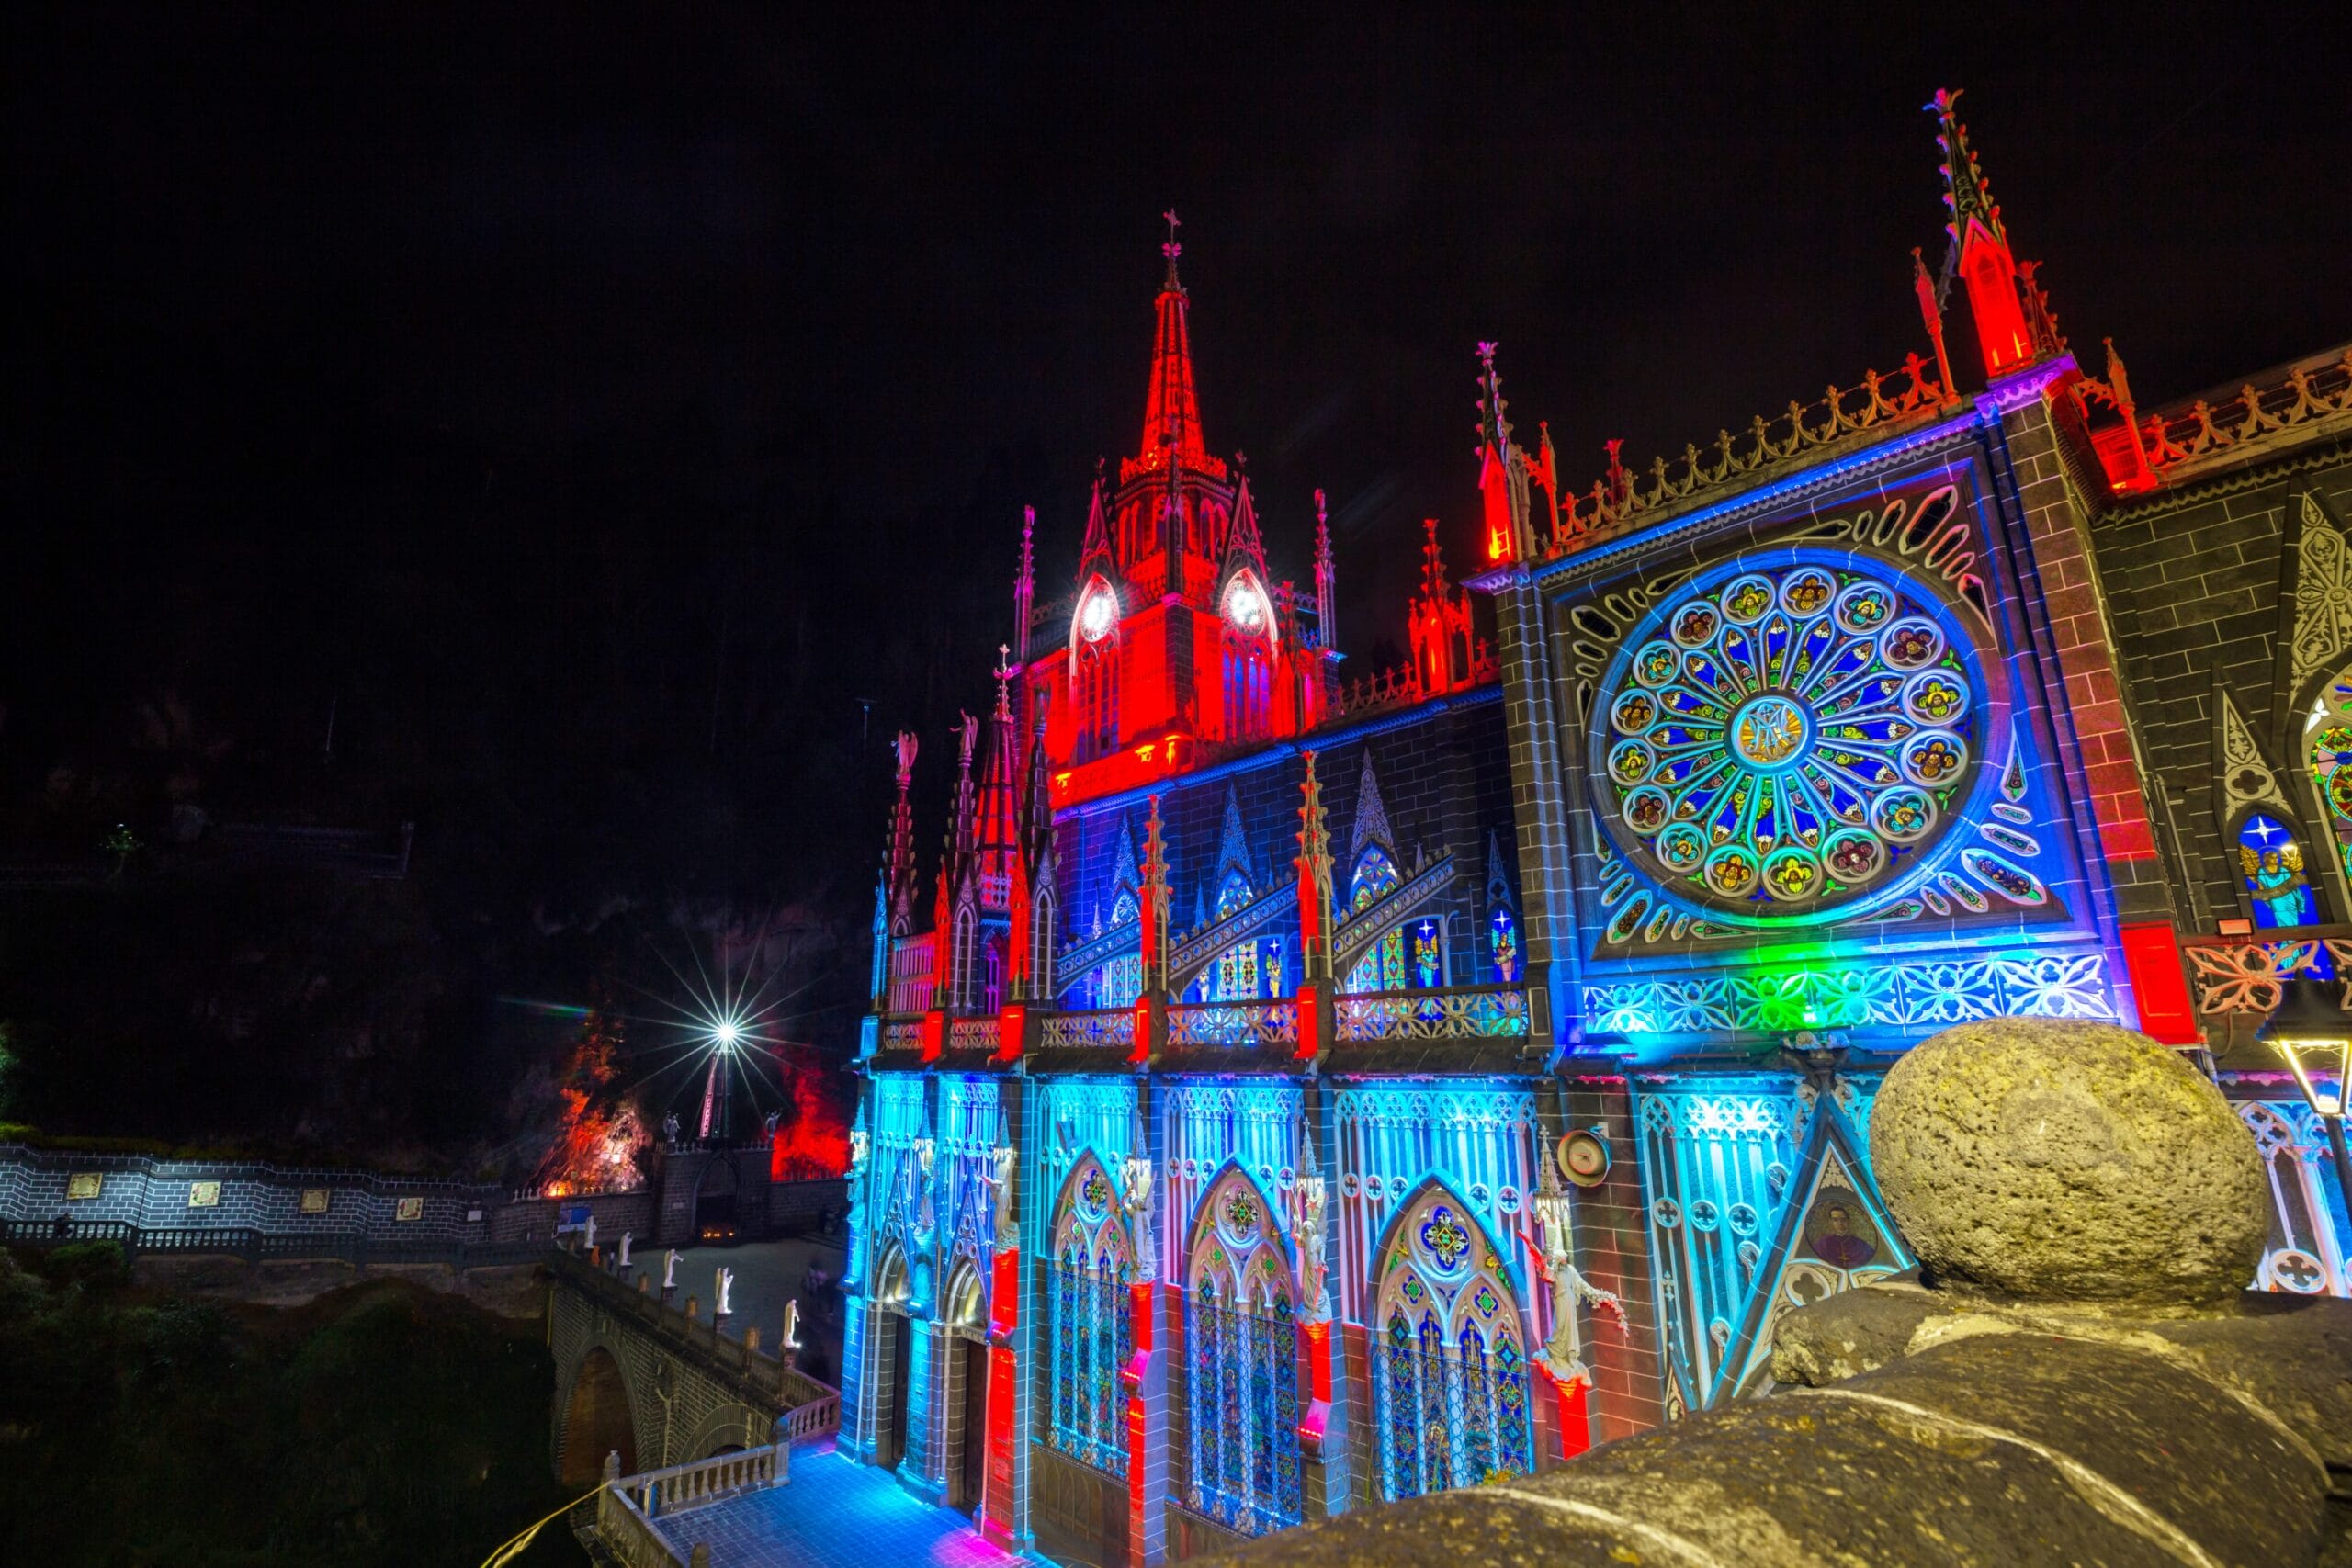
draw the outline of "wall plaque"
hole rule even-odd
[[[395,1213],[396,1222],[408,1223],[420,1221],[424,1214],[424,1200],[421,1197],[403,1197],[397,1200]]]
[[[299,1213],[305,1215],[323,1214],[329,1212],[332,1190],[322,1188],[306,1188],[301,1190],[299,1204]]]
[[[218,1180],[199,1180],[190,1182],[187,1199],[187,1206],[192,1209],[216,1207],[220,1204],[221,1183]]]
[[[104,1173],[93,1171],[69,1173],[65,1195],[68,1201],[96,1200],[100,1196],[103,1189]]]

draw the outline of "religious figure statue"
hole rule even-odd
[[[853,1128],[849,1135],[850,1155],[848,1174],[854,1178],[861,1172],[867,1156],[869,1145],[869,1135],[862,1124]]]
[[[763,1128],[766,1140],[772,1144],[775,1139],[782,1116],[781,1111],[770,1111],[763,1118]]]
[[[1615,1294],[1589,1284],[1570,1259],[1570,1201],[1557,1180],[1553,1154],[1547,1150],[1543,1156],[1539,1190],[1531,1201],[1539,1225],[1537,1243],[1539,1269],[1551,1286],[1553,1325],[1550,1338],[1537,1354],[1560,1385],[1591,1384],[1590,1370],[1581,1358],[1581,1338],[1577,1312],[1579,1303],[1614,1314],[1622,1327],[1624,1318],[1622,1302]]]
[[[633,1232],[626,1229],[620,1241],[617,1263],[620,1269],[626,1271],[630,1266]]]
[[[733,1271],[722,1267],[715,1271],[716,1298],[715,1315],[723,1316],[731,1314],[731,1288],[734,1277]]]
[[[1122,1206],[1128,1217],[1139,1277],[1148,1280],[1156,1276],[1157,1265],[1151,1213],[1152,1166],[1148,1159],[1133,1155],[1124,1162]]]
[[[596,1222],[593,1211],[586,1217],[584,1224],[583,1247],[592,1251],[595,1245]]]
[[[1325,1182],[1318,1174],[1299,1176],[1294,1189],[1297,1215],[1295,1233],[1298,1253],[1298,1285],[1302,1304],[1301,1322],[1312,1325],[1329,1320],[1330,1308],[1327,1290],[1325,1213],[1328,1198]]]
[[[994,1152],[994,1173],[990,1180],[993,1200],[992,1235],[994,1249],[999,1252],[1012,1251],[1018,1245],[1017,1223],[1013,1211],[1013,1179],[1018,1160],[1018,1152],[1007,1143],[997,1147]]]
[[[674,1275],[679,1255],[674,1248],[667,1252],[662,1283],[662,1288],[665,1292],[675,1289]]]
[[[934,1140],[925,1136],[913,1140],[910,1152],[914,1156],[910,1169],[910,1224],[918,1235],[930,1235],[935,1228],[933,1174],[934,1156]]]
[[[666,1113],[662,1123],[666,1143],[673,1146],[679,1142],[681,1127],[679,1120],[674,1111]]]
[[[788,1300],[786,1314],[781,1344],[783,1350],[795,1351],[803,1348],[797,1336],[799,1310],[797,1299]]]

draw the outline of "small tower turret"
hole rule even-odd
[[[1956,109],[1960,91],[1939,89],[1925,109],[1937,117],[1951,246],[1945,271],[1947,276],[1956,272],[1965,285],[1988,378],[2001,377],[2031,364],[2037,356],[2036,336],[2022,302],[2019,274],[2001,217]]]

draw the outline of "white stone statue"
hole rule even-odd
[[[1135,1155],[1124,1161],[1122,1205],[1127,1215],[1136,1253],[1138,1278],[1149,1280],[1157,1276],[1157,1266],[1151,1198],[1152,1168],[1150,1160]]]
[[[679,1119],[673,1110],[664,1115],[662,1125],[665,1142],[673,1146],[679,1142],[681,1128]]]
[[[666,1292],[675,1289],[674,1275],[679,1255],[675,1249],[671,1249],[667,1252],[662,1283],[662,1289]]]
[[[1581,1340],[1577,1314],[1579,1303],[1611,1313],[1623,1324],[1623,1303],[1615,1294],[1589,1284],[1570,1259],[1571,1235],[1570,1200],[1556,1179],[1553,1155],[1547,1150],[1543,1157],[1539,1190],[1531,1201],[1538,1225],[1539,1269],[1551,1286],[1553,1326],[1550,1338],[1537,1355],[1562,1386],[1591,1384],[1590,1370],[1581,1359]]]
[[[731,1314],[731,1290],[734,1275],[730,1269],[721,1267],[716,1270],[716,1299],[715,1314],[722,1316]]]
[[[852,1130],[849,1135],[850,1158],[848,1174],[855,1178],[862,1170],[868,1154],[869,1135],[862,1124]]]
[[[784,1350],[794,1351],[802,1348],[797,1333],[799,1321],[799,1310],[797,1299],[788,1300],[785,1318],[781,1346]]]
[[[626,1271],[631,1265],[631,1249],[633,1232],[626,1229],[620,1241],[617,1263],[620,1269]]]
[[[1012,1251],[1018,1245],[1017,1222],[1013,1213],[1013,1179],[1018,1161],[1018,1152],[1009,1145],[1001,1145],[994,1152],[994,1173],[990,1182],[994,1202],[991,1233],[994,1249],[999,1252]]]
[[[1303,1305],[1300,1321],[1308,1324],[1323,1323],[1330,1317],[1327,1288],[1325,1213],[1328,1199],[1325,1182],[1318,1174],[1299,1176],[1293,1190],[1296,1218],[1294,1232],[1298,1252],[1298,1287]]]
[[[583,1245],[584,1248],[593,1250],[595,1245],[596,1222],[593,1211],[586,1218],[584,1225]]]

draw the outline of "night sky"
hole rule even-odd
[[[116,819],[161,840],[176,801],[221,819],[419,828],[403,940],[435,976],[430,999],[400,1004],[424,1065],[466,1064],[488,1099],[532,1043],[486,1050],[518,989],[571,999],[647,941],[565,943],[617,919],[711,929],[797,908],[854,923],[880,846],[884,735],[913,725],[937,756],[1004,636],[1021,504],[1038,506],[1046,597],[1073,562],[1093,459],[1136,447],[1164,208],[1177,209],[1209,443],[1247,451],[1277,574],[1306,578],[1312,490],[1330,491],[1351,674],[1396,641],[1424,514],[1466,565],[1473,513],[1473,345],[1492,337],[1521,431],[1548,419],[1569,481],[1589,485],[1613,435],[1634,467],[1922,350],[1909,251],[1944,245],[1928,94],[1956,85],[1996,199],[2086,361],[2112,334],[2143,404],[2169,400],[2352,337],[2352,133],[2341,44],[2301,13],[1939,6],[1926,18],[1766,8],[1678,30],[1575,12],[1107,6],[1036,15],[861,8],[859,35],[809,31],[815,7],[190,6],[18,13],[7,30],[6,414],[0,437],[11,544],[0,599],[0,862],[74,856]],[[164,1052],[209,983],[197,976],[133,1010],[17,997],[19,1037]],[[286,1114],[348,1130],[315,1102],[351,1084],[287,1089]],[[837,1045],[855,1010],[841,999],[808,1033]],[[385,1137],[457,1135],[422,1110]],[[0,919],[57,925],[20,899]],[[277,1114],[269,1094],[216,1118]]]

